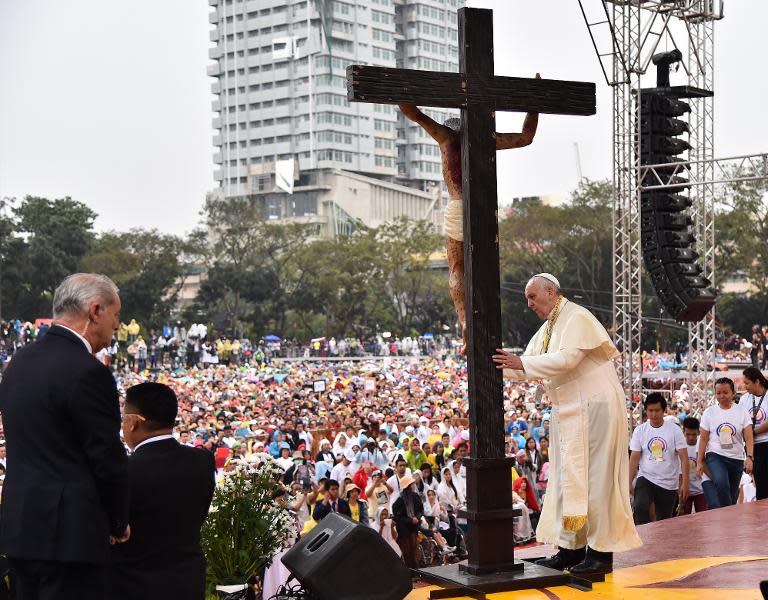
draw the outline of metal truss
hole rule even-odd
[[[607,82],[613,89],[613,162],[614,204],[613,212],[614,254],[613,336],[621,354],[619,373],[627,398],[631,401],[633,426],[640,422],[640,401],[642,390],[641,336],[642,332],[642,249],[640,243],[640,193],[657,181],[662,188],[656,169],[661,165],[641,167],[639,160],[639,105],[640,77],[644,75],[662,39],[684,53],[683,67],[689,77],[689,85],[712,90],[714,58],[713,21],[723,17],[718,0],[579,0],[584,19]],[[697,250],[702,257],[704,273],[711,281],[714,276],[714,216],[713,105],[710,97],[691,100],[691,150],[688,161],[678,167],[697,183],[688,189],[693,200],[692,215],[697,242]],[[714,359],[714,315],[712,311],[702,322],[688,327],[691,352],[690,373],[696,409],[704,404],[712,375],[706,369],[708,358]],[[597,34],[601,28],[610,32],[610,43],[598,43]],[[678,41],[672,34],[671,23],[682,22],[676,31],[685,32]],[[594,17],[590,19],[584,5],[591,5]],[[610,72],[606,64],[610,57]],[[641,173],[652,177],[643,179]]]
[[[640,349],[642,320],[641,293],[642,256],[640,244],[640,207],[637,171],[639,164],[639,107],[636,100],[640,87],[639,76],[626,68],[638,60],[641,53],[641,10],[635,6],[610,6],[616,51],[613,57],[612,71],[613,89],[613,173],[614,193],[613,216],[613,274],[614,284],[613,297],[614,317],[613,330],[614,340],[621,354],[618,366],[619,376],[629,400],[640,400],[642,387],[642,365]],[[638,402],[628,405],[633,408],[632,422],[638,423],[640,416]]]
[[[725,157],[711,160],[697,161],[698,160],[652,165],[641,165],[639,171],[640,179],[643,183],[641,187],[641,191],[667,190],[672,191],[685,189],[692,186],[719,185],[740,182],[764,180],[768,178],[768,153],[763,154],[747,155],[732,157]],[[698,164],[703,162],[711,163],[713,172],[711,180],[699,179],[702,169],[697,168]],[[681,183],[661,183],[671,176],[687,177],[687,182]]]
[[[693,220],[693,229],[696,239],[696,250],[699,254],[704,276],[715,285],[715,194],[713,150],[714,144],[714,113],[712,96],[691,101],[690,128],[690,145],[689,157],[692,161],[690,177],[700,183],[688,191],[692,200],[691,216]],[[688,356],[689,390],[691,401],[691,413],[700,415],[709,403],[709,397],[713,394],[715,373],[714,368],[716,354],[715,325],[715,307],[701,321],[689,323],[689,352]],[[691,40],[691,51],[688,56],[688,69],[693,86],[714,91],[714,20],[700,20],[694,25],[687,24]]]

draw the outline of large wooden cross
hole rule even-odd
[[[515,570],[521,566],[515,564],[513,550],[513,520],[510,459],[505,459],[502,373],[490,359],[496,349],[501,347],[501,326],[495,119],[495,110],[575,115],[595,114],[595,83],[589,83],[494,76],[492,10],[463,8],[458,11],[460,73],[435,72],[354,65],[347,68],[348,97],[350,101],[391,104],[408,103],[423,106],[461,108],[461,133],[464,224],[465,280],[468,341],[467,355],[470,414],[471,459],[467,459],[467,508],[465,515],[469,523],[467,540],[469,557],[465,570],[473,574]]]

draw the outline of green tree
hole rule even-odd
[[[81,270],[102,273],[110,277],[120,288],[123,315],[127,318],[134,318],[146,327],[159,326],[170,318],[188,265],[185,260],[188,250],[185,240],[173,235],[163,234],[156,230],[133,229],[127,232],[106,232],[94,241],[90,252],[81,260]]]
[[[720,195],[716,215],[715,271],[717,275],[717,283],[723,282],[731,276],[744,275],[760,294],[768,294],[768,179],[759,180],[735,182],[727,186],[724,194]],[[755,174],[748,172],[740,175]]]
[[[590,309],[606,326],[611,324],[612,256],[612,185],[607,181],[594,181],[584,180],[566,203],[559,206],[549,206],[535,200],[523,202],[515,206],[509,218],[499,222],[502,293],[502,321],[505,338],[514,345],[523,346],[541,324],[537,317],[528,310],[523,293],[525,284],[532,275],[539,272],[550,272],[556,275],[568,296]]]
[[[436,273],[433,264],[437,255],[444,254],[445,242],[443,237],[435,233],[430,222],[401,217],[379,227],[374,233],[382,270],[385,274],[387,285],[396,307],[397,329],[404,336],[415,330],[420,333],[454,320],[446,275],[442,273]]]
[[[207,281],[202,285],[200,295],[193,310],[211,317],[233,335],[240,335],[244,332],[243,317],[257,328],[273,328],[280,331],[285,331],[292,296],[299,293],[305,280],[305,272],[298,258],[312,233],[310,227],[300,223],[274,224],[265,219],[259,204],[248,198],[222,200],[209,197],[202,212],[206,230],[207,261],[210,266]]]
[[[754,324],[765,324],[765,315],[768,315],[768,295],[762,294],[723,294],[718,300],[716,314],[718,321],[722,322],[725,328],[737,334],[742,338],[751,339],[751,329]]]
[[[12,210],[13,231],[8,244],[4,244],[4,288],[13,287],[14,293],[4,304],[3,311],[10,316],[29,319],[50,314],[52,297],[56,287],[66,276],[76,272],[81,259],[88,251],[93,239],[93,222],[97,215],[89,207],[68,197],[53,200],[27,195],[22,202]]]
[[[10,271],[9,259],[12,254],[12,246],[16,241],[13,236],[16,227],[11,211],[16,199],[4,197],[0,199],[0,322],[3,318],[3,302],[5,296],[11,297],[4,289],[4,285],[5,281],[10,281],[13,279],[11,272],[5,273],[6,268]]]
[[[303,258],[307,278],[302,305],[305,311],[311,310],[324,316],[323,335],[334,336],[356,335],[363,336],[375,330],[377,326],[388,327],[395,322],[394,306],[385,286],[386,281],[381,265],[381,255],[376,239],[376,230],[361,228],[355,234],[339,237],[333,240],[318,240],[306,246]]]

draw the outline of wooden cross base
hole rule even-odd
[[[465,458],[464,463],[467,476],[467,508],[460,512],[459,516],[467,519],[468,525],[466,540],[469,559],[467,565],[462,565],[461,570],[473,575],[477,575],[505,571],[514,571],[522,569],[523,565],[514,559],[514,538],[513,534],[514,518],[520,514],[519,510],[513,510],[511,469],[514,462],[509,458]]]
[[[417,571],[419,577],[427,582],[441,587],[429,591],[429,599],[434,600],[450,598],[469,597],[479,600],[487,600],[486,594],[527,589],[540,589],[565,585],[584,591],[592,590],[591,582],[574,577],[567,573],[525,561],[516,561],[521,566],[514,571],[501,572],[481,575],[474,575],[464,572],[462,563],[421,569]]]

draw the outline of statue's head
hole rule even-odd
[[[448,119],[444,121],[443,125],[458,133],[461,128],[461,119],[453,117]]]

